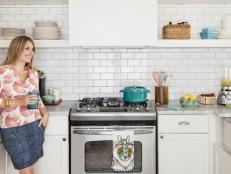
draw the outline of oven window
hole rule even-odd
[[[112,159],[113,155],[112,151],[113,147],[113,141],[107,140],[109,141],[91,141],[86,143],[85,146],[85,171],[89,173],[100,173],[98,172],[107,173],[113,173],[113,170],[111,169],[112,163]],[[142,146],[141,142],[137,141],[134,141],[134,166],[133,170],[128,173],[141,173],[142,171]]]

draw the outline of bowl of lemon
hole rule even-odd
[[[189,93],[184,95],[178,100],[180,100],[180,104],[184,107],[195,107],[199,106],[199,101],[198,96],[190,94],[191,93]]]

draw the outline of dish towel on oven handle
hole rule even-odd
[[[130,131],[130,130],[128,131],[113,131],[113,152],[112,167],[113,171],[131,171],[134,167],[134,131]]]

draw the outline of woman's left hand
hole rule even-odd
[[[39,126],[44,125],[42,126],[47,127],[48,121],[48,113],[46,112],[42,113],[41,112],[42,116],[39,124]]]

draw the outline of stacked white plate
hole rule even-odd
[[[221,39],[231,39],[231,15],[228,15],[224,17],[221,23],[221,29],[220,29],[218,38]]]
[[[60,29],[57,25],[58,24],[54,21],[35,21],[35,27],[33,27],[33,38],[39,40],[56,40],[61,38],[61,34]]]
[[[25,34],[25,29],[13,28],[1,28],[1,35],[3,39],[12,39],[18,36],[26,35]]]

